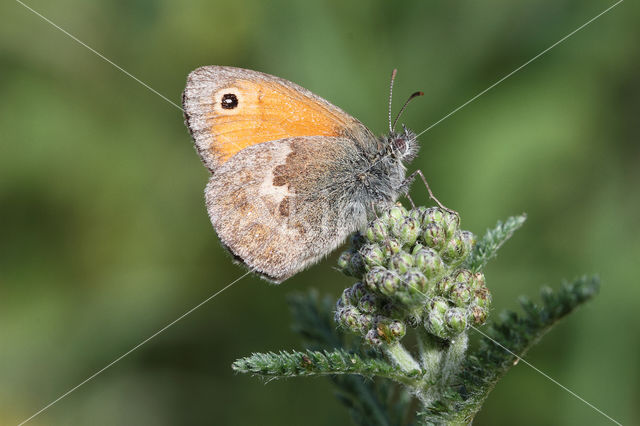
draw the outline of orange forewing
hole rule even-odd
[[[214,93],[212,103],[214,107],[207,117],[207,121],[210,125],[210,135],[213,141],[210,147],[211,153],[222,164],[239,151],[249,146],[273,140],[301,136],[340,136],[346,123],[344,117],[340,117],[315,100],[301,94],[297,91],[278,83],[264,80],[251,81],[245,80],[236,80],[231,88],[223,88]],[[239,100],[238,107],[230,110],[222,109],[219,99],[225,92],[235,93]]]

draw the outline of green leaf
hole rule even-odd
[[[472,252],[466,262],[468,268],[475,272],[482,270],[489,260],[496,256],[497,252],[500,248],[513,234],[513,233],[523,225],[526,219],[526,213],[518,216],[509,217],[504,223],[499,220],[494,228],[487,230],[486,234],[476,243]]]
[[[517,361],[551,329],[557,322],[597,294],[600,280],[596,277],[582,277],[571,283],[564,283],[559,290],[554,292],[545,287],[541,291],[542,305],[537,305],[527,298],[520,299],[525,314],[519,315],[514,312],[503,312],[500,320],[491,324],[484,330],[477,330],[481,336],[480,346],[469,353],[459,377],[460,381],[455,391],[444,400],[425,410],[421,413],[423,420],[430,422],[463,422],[470,421],[480,409],[484,401],[495,385]]]
[[[343,350],[325,351],[314,351],[308,350],[304,352],[294,351],[288,352],[282,351],[278,353],[255,353],[248,357],[239,359],[232,364],[232,368],[238,372],[275,378],[347,374],[355,374],[371,378],[375,376],[383,377],[405,383],[413,381],[397,370],[392,364],[380,359],[365,359],[356,354],[350,353]]]
[[[365,376],[346,374],[326,376],[335,386],[337,399],[347,407],[355,424],[366,426],[378,425],[382,426],[413,425],[415,418],[415,409],[412,405],[412,397],[409,390],[410,388],[385,379],[371,379]],[[288,299],[293,318],[293,329],[302,336],[307,349],[332,351],[337,347],[352,353],[356,353],[362,357],[383,360],[382,355],[374,350],[362,348],[360,340],[352,335],[343,333],[333,321],[333,311],[335,307],[335,299],[328,296],[320,297],[317,291],[312,290],[307,293],[293,293]]]

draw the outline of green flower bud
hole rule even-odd
[[[424,322],[424,326],[428,332],[438,337],[443,338],[447,338],[447,329],[445,319],[445,314],[439,311],[435,311],[431,310],[425,318]]]
[[[413,256],[406,252],[402,251],[395,254],[390,258],[389,263],[389,269],[397,271],[399,273],[404,273],[408,271],[413,265]]]
[[[398,203],[388,210],[388,213],[390,224],[392,224],[397,221],[403,219],[408,216],[408,212],[406,208],[400,204]]]
[[[363,274],[365,270],[365,266],[364,261],[362,257],[358,251],[349,250],[342,252],[338,259],[338,266],[341,270],[345,274],[350,276],[359,277]]]
[[[446,272],[446,266],[439,255],[432,249],[428,248],[420,248],[414,255],[414,264],[429,280],[437,280]]]
[[[449,298],[456,306],[460,307],[464,307],[468,306],[471,300],[472,293],[467,283],[459,282],[454,284],[449,293]]]
[[[486,288],[484,275],[482,272],[478,272],[474,274],[473,274],[472,278],[469,281],[471,288],[475,289]]]
[[[453,237],[449,239],[442,252],[442,256],[445,261],[452,267],[457,265],[463,262],[466,256],[465,250],[466,250],[464,243],[461,238],[460,233],[456,233]]]
[[[346,328],[356,333],[361,331],[360,325],[361,327],[360,319],[361,315],[358,309],[352,306],[347,306],[337,311],[336,310],[335,318],[336,322]]]
[[[408,290],[410,295],[414,298],[417,303],[422,304],[426,295],[425,293],[428,289],[428,281],[424,274],[414,268],[405,273],[401,276],[401,280],[406,286]]]
[[[389,235],[388,228],[388,224],[384,221],[380,219],[375,219],[371,224],[366,231],[366,237],[368,241],[373,242],[382,242],[386,240]]]
[[[475,279],[474,274],[470,271],[466,269],[461,269],[452,274],[452,278],[454,282],[467,284],[469,287],[473,287],[473,280]]]
[[[377,215],[377,220],[380,220],[383,224],[388,226],[390,221],[389,210],[385,210]]]
[[[337,301],[336,307],[339,311],[342,308],[353,304],[352,293],[352,288],[350,287],[345,289],[340,297]]]
[[[467,321],[466,314],[465,310],[458,308],[450,308],[445,314],[445,318],[447,327],[452,333],[457,334],[461,333],[466,329],[467,325]]]
[[[399,252],[402,248],[402,244],[400,244],[400,242],[395,239],[391,238],[388,239],[384,241],[382,248],[383,250],[383,254],[385,257],[389,257],[394,254]]]
[[[377,307],[377,302],[376,297],[369,293],[367,293],[361,297],[358,303],[358,307],[361,312],[368,313],[370,314],[375,312]]]
[[[415,256],[419,251],[426,248],[425,246],[418,242],[416,242],[411,249],[411,255]]]
[[[360,248],[359,252],[366,268],[369,269],[377,265],[382,265],[384,262],[384,255],[379,245],[375,244],[366,244]]]
[[[471,317],[475,325],[480,325],[484,324],[487,318],[487,310],[484,309],[478,306],[475,306],[471,308]]]
[[[348,250],[350,251],[346,251],[342,252],[338,259],[337,264],[338,262],[338,266],[345,274],[350,275],[348,273],[350,262],[350,260],[353,254],[353,251]]]
[[[364,339],[366,343],[370,345],[370,346],[377,347],[381,345],[382,343],[382,339],[378,336],[378,332],[376,328],[371,328],[366,334]]]
[[[465,248],[465,253],[464,257],[466,258],[471,252],[476,242],[476,238],[474,234],[469,231],[462,231],[460,232]]]
[[[366,286],[361,282],[356,282],[351,288],[351,298],[352,304],[354,304],[367,293]]]
[[[366,330],[370,329],[370,328],[374,321],[373,316],[369,314],[362,314],[359,319],[360,319],[360,331],[362,334]]]
[[[491,296],[489,290],[485,287],[474,290],[472,304],[479,307],[483,309],[489,309],[491,302]]]
[[[464,331],[469,324],[479,325],[485,322],[490,310],[491,296],[486,287],[483,274],[458,268],[473,249],[475,237],[471,232],[459,230],[459,216],[437,207],[429,208],[419,207],[409,211],[399,204],[383,212],[362,233],[352,236],[352,250],[343,252],[338,259],[338,265],[345,273],[362,279],[344,292],[336,303],[335,319],[341,326],[362,336],[369,345],[376,346],[392,342],[405,336],[407,327],[416,327],[422,325],[432,334],[442,339],[450,339]]]
[[[452,238],[458,230],[460,223],[460,219],[458,215],[447,211],[442,211],[443,217],[441,223],[444,228],[445,232],[447,238]]]
[[[444,299],[440,297],[435,297],[433,298],[432,298],[429,304],[429,311],[432,312],[437,312],[441,314],[444,314],[449,309],[449,305],[447,301]]]
[[[403,322],[399,321],[396,320],[391,322],[388,327],[389,329],[390,334],[396,339],[401,339],[406,333],[406,326]]]
[[[443,209],[436,207],[426,208],[422,218],[422,223],[425,227],[430,223],[434,223],[439,224],[443,221],[445,212]]]
[[[446,241],[446,234],[444,228],[436,223],[430,223],[426,225],[426,226],[424,231],[422,235],[422,239],[426,245],[438,251],[442,250],[445,245]]]
[[[420,206],[413,209],[408,212],[408,217],[418,220],[418,221],[420,225],[424,224],[423,219],[428,209],[424,206]]]
[[[387,343],[397,340],[403,337],[406,333],[406,326],[402,322],[395,320],[391,320],[383,317],[379,317],[376,322],[376,330],[378,337]]]
[[[401,287],[400,279],[398,275],[391,271],[386,271],[381,278],[377,283],[377,290],[384,295],[388,297],[391,297],[395,295]]]
[[[436,290],[439,295],[445,296],[449,294],[455,283],[454,278],[451,276],[447,276],[438,282],[436,286]]]
[[[392,233],[398,240],[401,245],[414,245],[421,231],[420,224],[418,220],[408,217],[401,220],[397,220],[392,228]]]
[[[384,278],[385,274],[387,274],[387,269],[381,266],[374,266],[367,272],[364,278],[365,283],[367,288],[372,291],[376,290],[379,282],[381,282]]]

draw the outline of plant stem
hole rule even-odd
[[[405,374],[413,376],[419,374],[421,371],[420,365],[400,342],[394,342],[383,347],[385,353],[391,361],[401,369]]]
[[[426,385],[433,385],[436,383],[437,373],[439,371],[443,353],[442,342],[422,327],[418,327],[418,332],[417,336],[421,362],[424,375],[422,382]]]
[[[449,348],[445,356],[442,366],[442,370],[440,380],[440,385],[443,387],[448,387],[451,383],[456,374],[460,371],[460,367],[465,358],[466,350],[468,346],[468,336],[466,332],[464,332],[451,341]]]
[[[462,333],[450,342],[444,343],[436,337],[431,335],[423,329],[420,329],[418,336],[419,346],[424,375],[419,385],[416,386],[416,394],[424,406],[428,407],[435,401],[439,400],[452,383],[455,376],[459,371],[462,363],[465,359],[465,354],[468,344],[468,337],[466,333]]]

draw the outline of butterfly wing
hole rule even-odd
[[[212,171],[245,148],[268,141],[301,136],[349,137],[358,140],[368,140],[372,136],[368,129],[357,120],[322,98],[295,84],[271,75],[245,69],[217,66],[205,66],[195,70],[189,75],[183,97],[185,120],[193,138],[198,152],[205,165]]]
[[[354,169],[362,168],[362,159],[356,143],[353,139],[317,136],[290,138],[253,145],[237,153],[217,169],[211,177],[205,192],[207,206],[211,221],[222,242],[236,258],[271,281],[281,282],[327,254],[341,244],[348,235],[366,223],[366,207],[353,191],[357,184]]]

